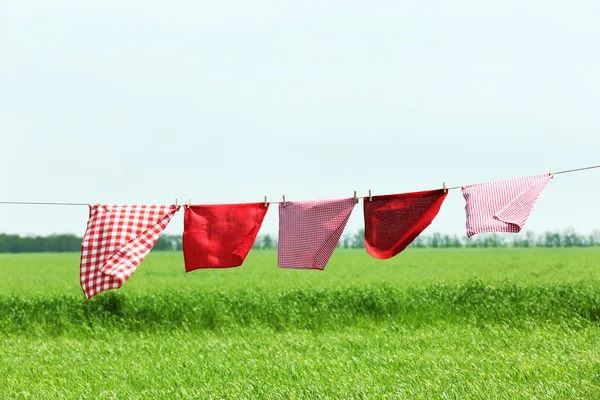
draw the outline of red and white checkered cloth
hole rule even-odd
[[[281,202],[279,208],[279,232],[278,255],[278,266],[282,268],[313,269],[323,270],[328,262],[341,236],[355,204],[353,198],[346,199],[296,202],[287,201],[285,207]]]
[[[171,205],[90,205],[90,210],[87,228],[82,244],[80,267],[80,282],[84,293],[88,299],[105,290],[119,288],[132,274],[154,245],[162,232],[166,228],[172,217],[179,208]]]
[[[543,189],[552,177],[551,173],[540,175],[465,186],[461,187],[466,203],[466,220],[467,236],[469,237],[482,232],[510,232],[515,233],[520,232],[528,218],[536,201]]]

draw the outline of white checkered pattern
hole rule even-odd
[[[541,175],[504,180],[461,187],[466,203],[466,220],[467,236],[469,237],[482,232],[510,232],[515,233],[520,232],[528,218],[537,199],[548,182],[552,177],[551,173]]]
[[[313,269],[323,270],[328,262],[336,246],[354,207],[355,203],[353,198],[335,200],[292,202],[288,201],[285,206],[280,202],[279,209],[279,232],[278,255],[278,266],[282,268]]]
[[[105,290],[117,289],[129,278],[151,249],[179,207],[168,205],[90,205],[90,210],[87,228],[82,244],[80,267],[80,282],[84,293],[88,299]]]

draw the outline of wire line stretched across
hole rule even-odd
[[[88,206],[89,203],[60,202],[37,202],[15,201],[0,201],[0,204],[13,205],[47,205],[70,206]],[[570,173],[593,169],[600,168],[600,165],[586,167],[573,169],[560,171],[551,174],[555,175]],[[460,189],[462,186],[455,186],[446,188],[448,190],[453,190]],[[268,203],[275,204],[283,203],[283,201],[268,201]],[[357,199],[368,199],[370,196],[366,196],[358,197],[357,195]],[[180,204],[181,207],[186,207],[186,204]]]

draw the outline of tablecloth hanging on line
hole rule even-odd
[[[240,204],[202,205],[185,207],[183,239],[182,237],[185,266],[187,272],[202,268],[221,268],[236,267],[242,265],[246,257],[253,245],[268,209],[269,203],[246,203]]]
[[[82,243],[80,266],[80,281],[82,289],[88,299],[105,290],[119,288],[133,273],[154,245],[179,207],[169,205],[96,205],[90,207],[88,224]]]
[[[447,195],[443,189],[437,190],[378,196],[373,196],[370,202],[368,198],[363,199],[365,228],[364,239],[367,252],[372,256],[379,259],[387,259],[395,256],[407,247],[433,220],[437,215],[441,206]]]
[[[312,201],[280,203],[279,212],[278,266],[282,268],[313,269],[321,270],[325,268],[341,236],[355,204],[353,197],[345,199]]]
[[[552,173],[534,176],[524,177],[466,186],[461,187],[466,203],[466,228],[468,237],[483,232],[510,232],[515,233],[520,232],[528,218],[540,194],[552,177]]]

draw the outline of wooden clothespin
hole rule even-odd
[[[177,197],[175,203],[175,208],[178,208],[179,206]]]
[[[354,204],[358,204],[357,192],[355,190],[354,193]]]
[[[191,206],[191,199],[190,197],[188,203],[187,208],[189,209]]]
[[[285,195],[282,196],[283,200],[283,207],[286,207],[286,199]]]
[[[550,171],[550,176],[553,177],[553,173],[551,168]]]
[[[443,184],[443,189],[444,193],[447,193],[447,188],[444,181]]]
[[[369,202],[372,202],[372,194],[370,188],[368,194],[369,192]]]
[[[264,196],[264,207],[267,208],[268,206],[267,200],[267,196]]]

